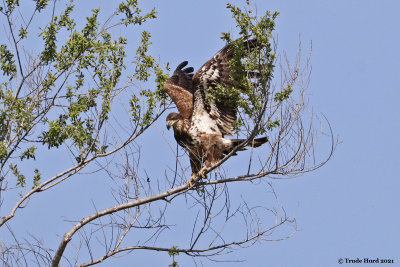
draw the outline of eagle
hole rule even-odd
[[[230,61],[235,56],[235,47],[231,44],[227,44],[209,60],[203,64],[195,74],[193,67],[186,67],[189,61],[185,61],[179,64],[171,77],[166,82],[163,88],[171,98],[175,104],[179,113],[174,112],[167,115],[166,119],[167,129],[173,128],[174,136],[178,144],[188,151],[190,162],[192,175],[188,182],[189,187],[192,187],[197,177],[206,178],[205,171],[220,161],[225,155],[229,153],[238,145],[245,141],[245,139],[229,139],[224,136],[233,136],[233,125],[237,118],[237,107],[226,98],[218,99],[213,101],[206,95],[214,93],[211,89],[217,86],[221,86],[225,88],[240,87],[236,89],[241,90],[239,82],[234,80],[231,75],[232,71]],[[258,147],[268,141],[267,137],[253,139],[247,146]],[[249,51],[257,47],[258,43],[256,39],[244,40],[244,44]]]

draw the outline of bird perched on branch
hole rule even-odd
[[[207,95],[212,93],[214,88],[218,86],[225,88],[229,88],[240,87],[236,89],[241,90],[239,81],[235,81],[232,77],[232,69],[230,61],[235,55],[235,48],[231,43],[224,47],[209,60],[193,75],[194,68],[190,67],[186,67],[189,62],[185,61],[178,65],[172,76],[164,85],[164,89],[172,99],[176,105],[179,113],[169,113],[166,119],[167,128],[173,127],[174,132],[174,136],[179,145],[185,148],[189,153],[192,175],[188,182],[189,186],[192,186],[197,175],[205,178],[204,172],[222,159],[224,155],[228,154],[238,145],[245,141],[245,139],[229,139],[224,136],[233,134],[233,125],[236,120],[237,112],[237,105],[228,100],[229,96],[224,97],[211,101]],[[268,141],[267,137],[254,139],[246,145],[248,146],[257,147]],[[244,47],[250,51],[259,45],[255,39],[244,41]],[[205,167],[201,167],[205,162]]]

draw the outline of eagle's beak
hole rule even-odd
[[[167,126],[166,126],[168,130],[172,127],[170,126],[173,126],[175,124],[176,120],[171,120],[167,121]]]

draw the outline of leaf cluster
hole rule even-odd
[[[135,60],[132,62],[135,67],[131,79],[134,79],[140,82],[148,82],[150,78],[154,77],[154,82],[156,86],[155,90],[149,89],[141,89],[138,94],[132,94],[130,101],[130,105],[132,118],[135,124],[143,128],[149,126],[154,121],[157,104],[164,105],[167,98],[167,95],[163,88],[164,83],[169,79],[169,75],[165,73],[159,62],[149,53],[149,48],[152,43],[150,41],[151,34],[146,31],[142,31],[141,40],[136,52]],[[164,69],[169,70],[169,66],[167,62]]]
[[[25,187],[25,168],[19,168],[17,160],[35,160],[41,157],[37,154],[43,150],[29,144],[33,140],[49,150],[66,145],[78,163],[83,162],[90,155],[105,153],[108,146],[101,138],[110,114],[115,96],[121,91],[120,82],[126,68],[126,51],[127,39],[122,36],[114,37],[111,29],[118,26],[141,25],[150,19],[156,18],[156,11],[144,12],[139,8],[138,1],[132,0],[122,1],[107,21],[101,22],[101,13],[108,10],[92,9],[83,26],[78,27],[74,16],[77,6],[74,0],[70,0],[61,10],[55,9],[50,21],[44,24],[37,36],[31,33],[31,21],[49,12],[49,0],[35,0],[32,15],[28,23],[24,22],[15,35],[12,31],[19,23],[13,22],[19,16],[13,16],[13,13],[20,12],[20,1],[8,0],[3,3],[0,12],[10,24],[12,50],[5,44],[0,44],[0,69],[10,80],[0,84],[0,167],[7,174],[6,165],[17,178],[17,185]],[[139,46],[135,64],[135,74],[127,78],[144,81],[150,77],[146,73],[146,68],[150,66],[158,84],[156,90],[141,90],[138,96],[146,99],[137,118],[132,117],[143,125],[147,125],[152,122],[157,104],[162,99],[165,104],[165,95],[161,89],[163,84],[168,78],[158,63],[148,54],[149,34],[143,33],[143,40]],[[24,61],[19,55],[27,52],[21,47],[33,41],[38,42],[38,36],[43,45],[37,54],[28,54],[29,61]],[[41,178],[40,171],[36,169],[33,176],[33,185],[37,186]],[[5,163],[13,159],[12,165]]]
[[[269,100],[271,92],[270,87],[273,78],[275,55],[273,37],[273,33],[275,26],[275,21],[279,13],[267,11],[263,16],[257,16],[253,10],[249,2],[247,0],[248,8],[244,11],[238,7],[229,3],[227,5],[236,23],[238,30],[239,38],[232,39],[230,32],[223,32],[221,38],[227,42],[234,50],[234,56],[229,62],[231,71],[230,76],[233,86],[230,88],[223,88],[220,86],[215,86],[209,92],[208,97],[215,95],[212,100],[227,103],[238,111],[239,115],[237,120],[234,125],[236,130],[240,131],[243,126],[249,127],[249,122],[255,124],[264,111],[263,108]],[[262,125],[257,131],[264,133],[267,129],[266,125]],[[225,95],[227,99],[217,98]]]
[[[17,69],[16,71],[16,66],[13,54],[8,50],[6,45],[2,44],[0,46],[0,67],[3,72],[3,75],[11,76],[10,79],[15,76]]]
[[[173,259],[172,263],[167,266],[172,267],[179,267],[179,265],[177,261],[176,259],[175,261],[175,256],[179,255],[179,252],[177,251],[178,247],[177,246],[173,246],[168,252],[169,256],[172,257],[173,257]]]

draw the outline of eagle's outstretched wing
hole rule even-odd
[[[209,88],[213,88],[217,85],[221,85],[226,88],[234,87],[240,90],[239,86],[239,82],[232,79],[231,76],[230,61],[234,55],[234,48],[232,45],[228,44],[219,51],[198,70],[193,77],[194,103],[193,117],[200,113],[205,109],[209,113],[211,118],[215,120],[222,135],[233,135],[233,124],[236,120],[236,107],[228,103],[231,102],[222,100],[213,102],[209,101],[205,97]],[[256,39],[252,39],[245,41],[245,47],[251,49],[258,45]]]
[[[193,85],[192,81],[193,73],[193,68],[189,67],[182,69],[188,64],[187,60],[178,65],[171,78],[164,84],[164,88],[168,94],[172,99],[176,105],[180,114],[183,119],[187,119],[191,117],[193,112]]]
[[[225,89],[236,88],[234,89],[243,90],[241,81],[232,76],[236,76],[231,69],[231,59],[235,56],[235,46],[229,44],[223,48],[209,60],[193,75],[193,68],[183,68],[187,65],[186,61],[181,63],[174,72],[172,77],[164,84],[164,88],[175,103],[178,109],[179,113],[171,113],[166,117],[167,127],[173,127],[174,131],[174,135],[178,143],[186,149],[189,153],[192,170],[192,175],[188,182],[189,186],[192,186],[198,174],[205,179],[205,170],[222,159],[224,154],[227,154],[239,144],[243,143],[246,139],[230,139],[224,138],[224,135],[233,135],[233,124],[236,120],[237,107],[235,101],[232,101],[229,91],[226,95],[223,90],[221,97],[221,91],[213,90],[221,86]],[[246,145],[256,147],[268,141],[267,137],[255,139]],[[250,51],[258,45],[257,40],[252,39],[244,42],[245,47]],[[258,78],[259,74],[252,72],[248,72],[249,77]],[[240,56],[242,59],[248,56],[246,52]],[[209,93],[213,97],[212,102],[207,96]],[[201,168],[204,162],[205,166]]]

